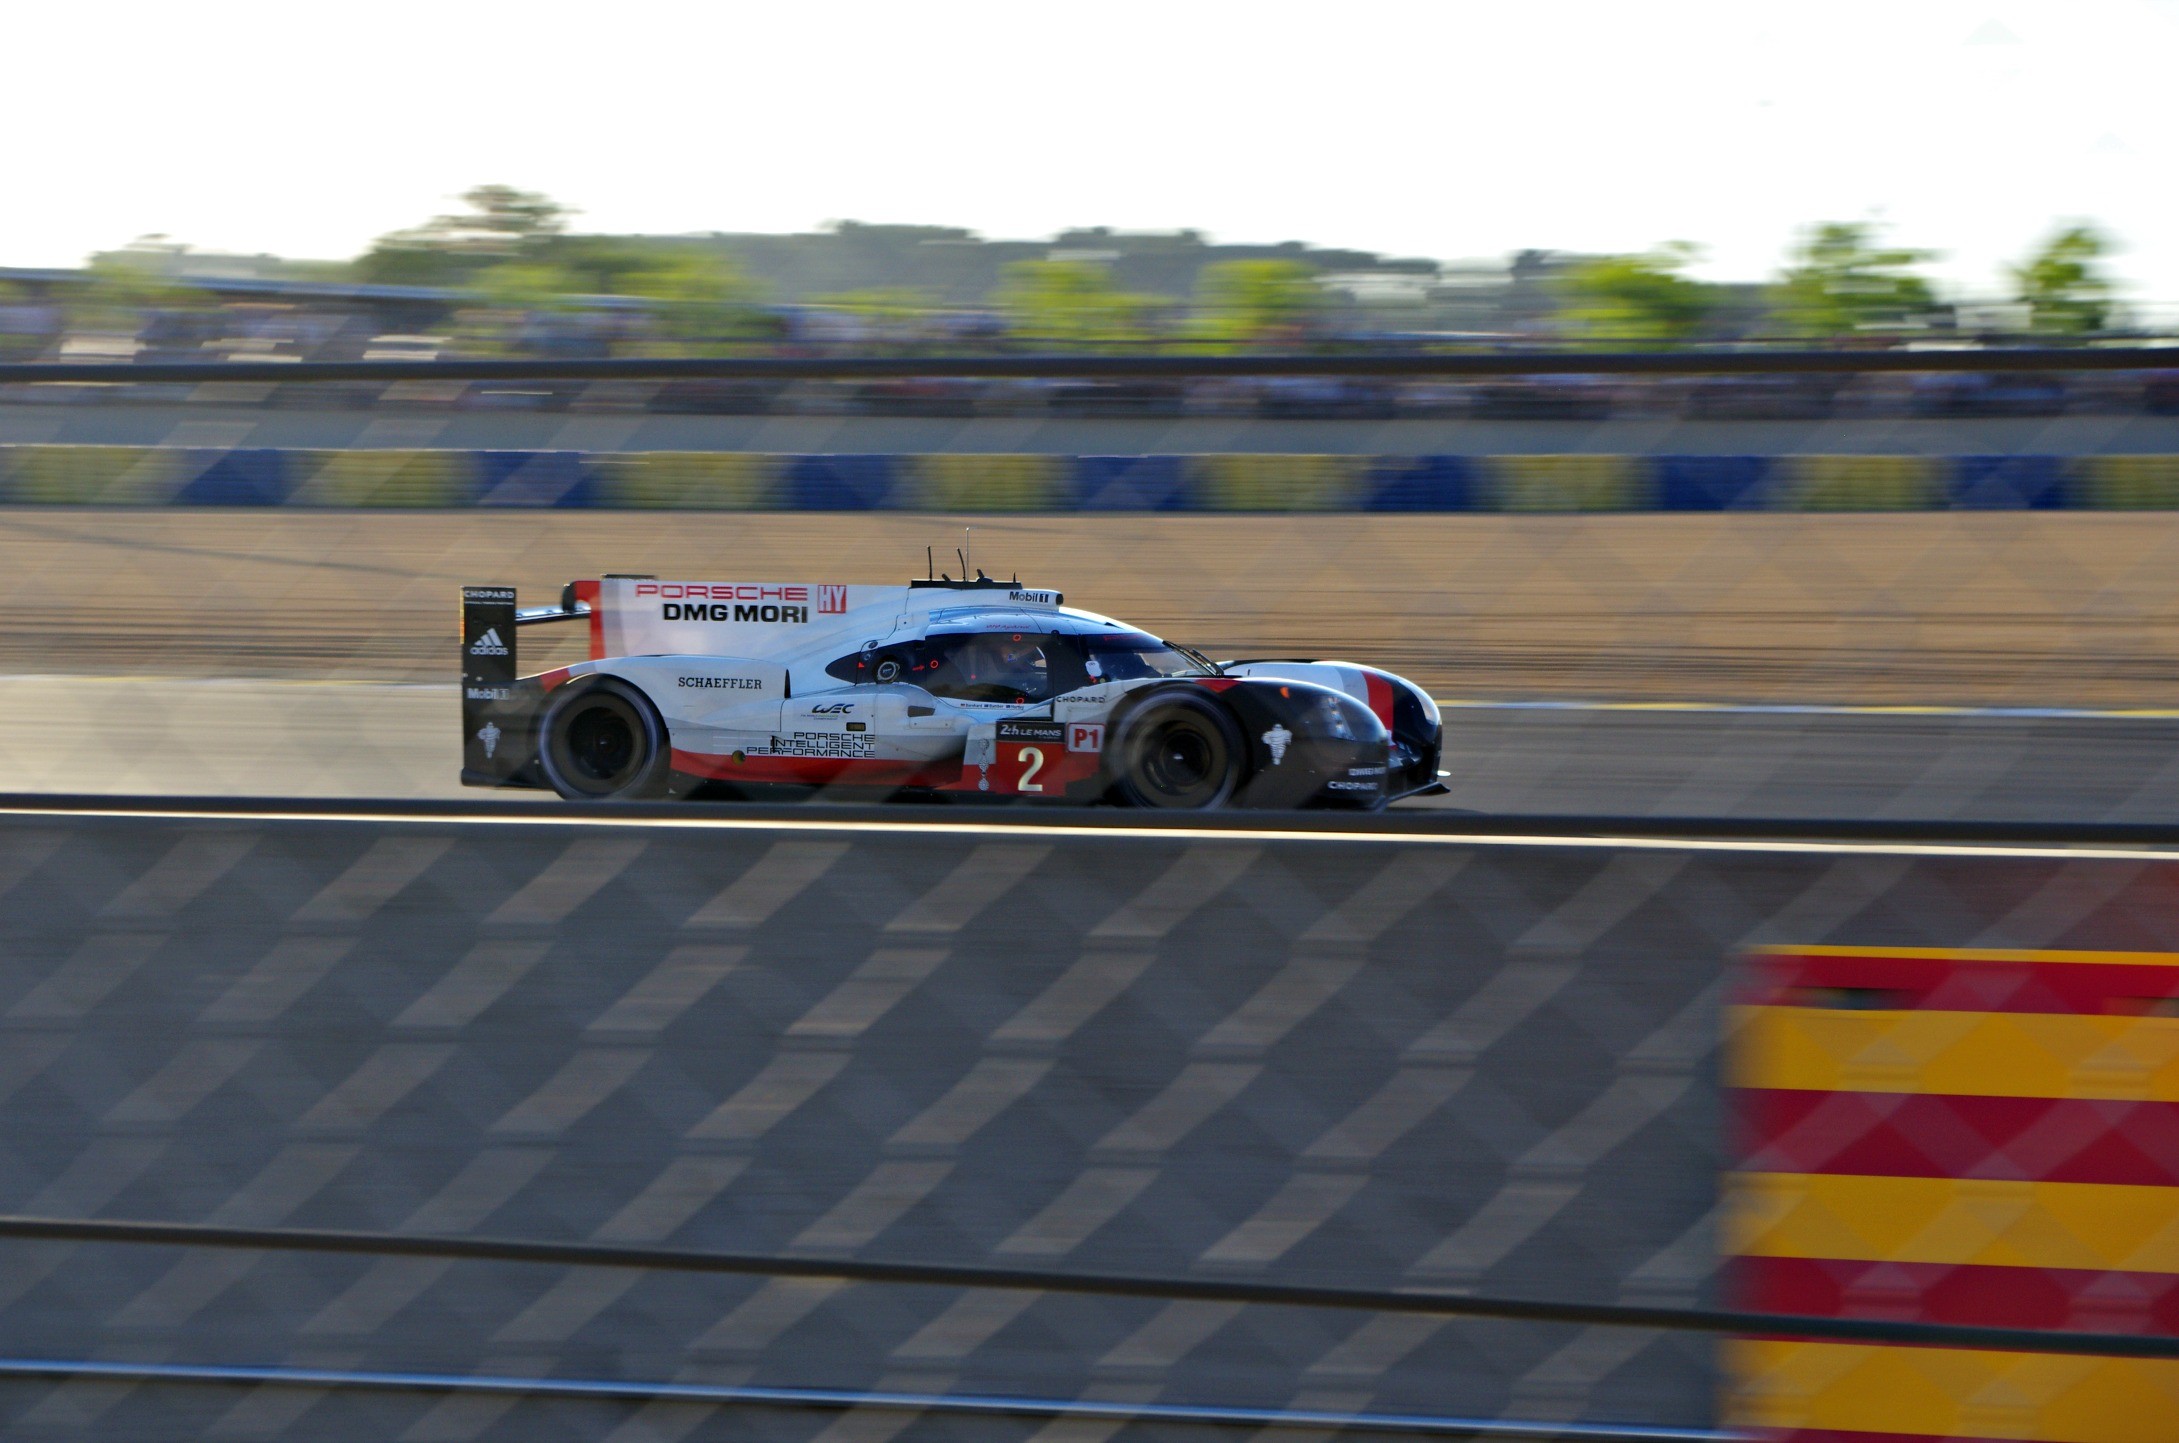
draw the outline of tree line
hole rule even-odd
[[[623,298],[642,314],[647,349],[696,354],[778,336],[783,323],[764,287],[715,242],[703,238],[586,236],[570,232],[571,211],[545,195],[489,184],[464,194],[465,208],[382,237],[341,278],[376,285],[433,287],[468,293],[491,313],[529,317],[594,310],[600,298]],[[1906,335],[1948,323],[1949,312],[1920,270],[1935,253],[1889,244],[1874,223],[1833,221],[1802,233],[1778,277],[1760,288],[1697,280],[1698,247],[1675,241],[1641,254],[1554,258],[1541,267],[1540,298],[1520,328],[1555,338],[1597,344],[1669,344],[1759,336],[1827,340]],[[1291,259],[1220,260],[1201,265],[1187,298],[1129,288],[1103,260],[1058,256],[1005,263],[981,310],[1016,344],[1089,351],[1179,343],[1215,350],[1246,346],[1305,345],[1357,329],[1355,307],[1343,306],[1312,265]],[[2091,336],[2112,326],[2115,290],[2102,266],[2110,245],[2093,225],[2064,225],[2009,271],[2015,330],[2046,336]],[[865,321],[879,334],[910,332],[944,308],[926,290],[880,285],[805,298],[804,305]],[[188,304],[183,290],[111,255],[93,265],[83,308],[118,320],[129,310]]]

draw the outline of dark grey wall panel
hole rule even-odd
[[[1715,1065],[1725,961],[1750,940],[2171,946],[2164,872],[2129,863],[1165,839],[286,822],[46,820],[0,827],[0,1207],[12,1212],[581,1239],[1382,1286],[1452,1286],[1549,1298],[1699,1302],[1712,1297],[1718,1130]],[[1015,1392],[1686,1423],[1708,1419],[1714,1382],[1705,1342],[1618,1331],[1380,1319],[1285,1310],[355,1258],[0,1243],[0,1354]],[[471,1400],[6,1381],[0,1407],[9,1437],[595,1438],[1038,1435],[1036,1424]]]

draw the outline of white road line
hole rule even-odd
[[[1765,854],[1906,856],[2054,860],[2179,861],[2179,847],[1884,842],[1592,835],[1521,835],[1437,832],[1287,831],[1205,827],[1143,827],[830,819],[768,819],[703,816],[656,818],[496,813],[420,814],[360,810],[349,812],[166,810],[115,806],[65,809],[0,807],[0,817],[50,821],[74,818],[219,822],[241,826],[274,822],[322,822],[419,827],[470,825],[513,827],[641,828],[689,831],[952,836],[1022,840],[1065,839],[1165,840],[1259,844],[1272,842],[1427,847],[1564,849]]]
[[[2019,720],[2179,720],[2179,708],[2135,708],[2103,709],[2045,706],[1975,706],[1796,703],[1736,703],[1683,700],[1655,701],[1436,699],[1441,711],[1509,711],[1871,717],[1985,718]]]

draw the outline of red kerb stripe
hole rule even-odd
[[[1740,1167],[1749,1171],[2179,1186],[2179,1103],[2159,1102],[1751,1089],[1734,1089],[1728,1094]]]
[[[1736,1307],[1807,1316],[2179,1337],[2179,1275],[2090,1270],[1741,1256],[1728,1263],[1727,1286]]]
[[[2043,963],[1995,959],[1771,954],[1751,958],[1746,987],[1736,1000],[1746,1005],[1862,1007],[1879,1009],[2098,1014],[2138,1014],[2170,1006],[2179,996],[2179,966],[2069,962]]]

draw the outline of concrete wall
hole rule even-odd
[[[1714,1058],[1729,958],[1753,941],[2155,946],[2173,943],[2166,873],[2123,864],[1365,844],[1325,837],[1212,842],[1002,833],[619,829],[564,825],[16,819],[0,827],[0,1209],[13,1212],[568,1238],[1688,1303],[1712,1297],[1719,1130]],[[1277,1310],[559,1271],[511,1266],[0,1244],[0,1353],[948,1389],[1687,1423],[1709,1417],[1715,1382],[1705,1342],[1624,1331],[1378,1320]],[[822,1416],[718,1417],[704,1410],[92,1384],[0,1383],[0,1428],[19,1438],[366,1438],[817,1437]],[[917,1424],[889,1415],[868,1436],[1019,1438],[1033,1424]]]

